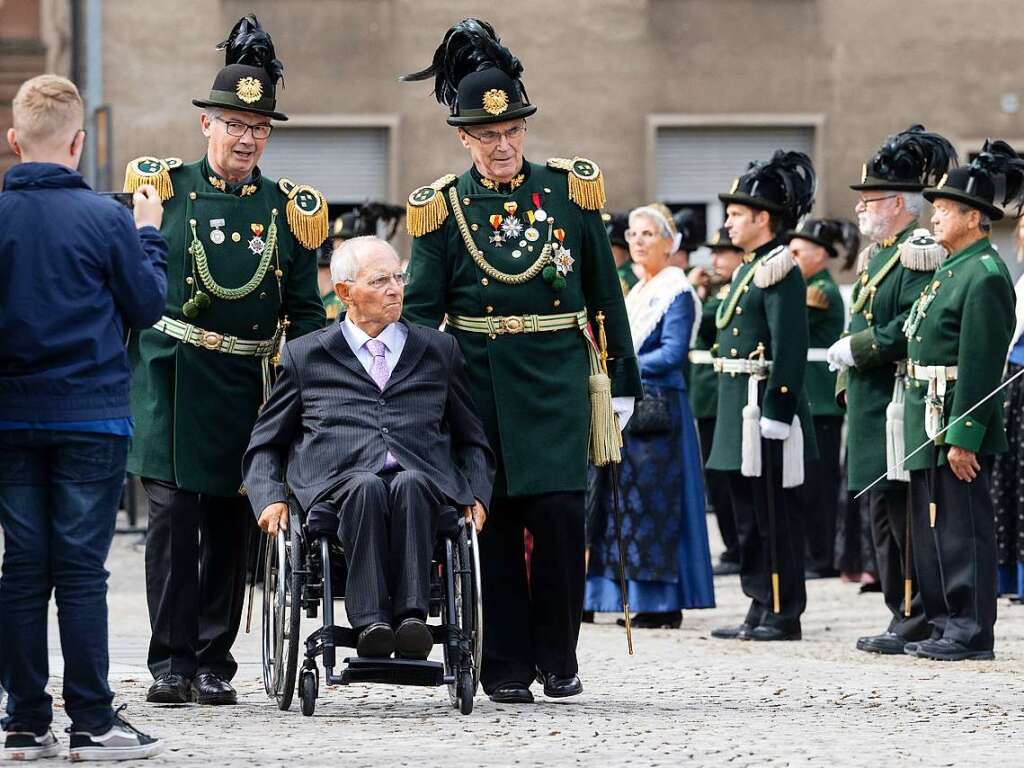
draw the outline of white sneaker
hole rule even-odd
[[[7,732],[3,748],[0,748],[0,762],[28,761],[59,756],[60,746],[52,731],[48,729],[45,734],[38,736],[30,732],[23,732],[13,731]]]
[[[101,733],[92,733],[84,731],[70,731],[71,735],[69,758],[72,761],[94,760],[99,761],[112,761],[147,758],[158,754],[164,750],[165,744],[161,739],[148,736],[130,725],[120,714],[128,705],[122,705],[117,711],[110,727]]]

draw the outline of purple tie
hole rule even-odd
[[[372,363],[370,369],[370,375],[379,388],[383,391],[388,382],[390,375],[385,358],[386,345],[378,339],[368,339],[365,346],[372,356]],[[398,462],[388,450],[383,469],[388,470],[398,466]]]

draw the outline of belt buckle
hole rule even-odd
[[[224,338],[223,334],[210,331],[204,331],[201,335],[199,340],[200,346],[212,351],[218,351],[221,347]]]
[[[524,318],[521,316],[507,316],[502,318],[501,323],[501,332],[512,334],[518,334],[524,332],[525,328]]]

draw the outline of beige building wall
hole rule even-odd
[[[395,121],[391,199],[400,203],[412,188],[466,167],[466,157],[427,83],[399,84],[396,75],[426,66],[446,27],[466,15],[479,15],[493,22],[506,44],[524,61],[527,91],[540,110],[530,122],[526,156],[538,161],[552,155],[586,155],[605,169],[611,209],[624,209],[646,200],[654,188],[650,118],[691,120],[710,115],[748,121],[780,115],[818,115],[815,153],[821,179],[818,215],[850,216],[854,195],[846,186],[859,178],[861,165],[886,135],[917,121],[948,136],[964,151],[976,148],[984,136],[1002,136],[1024,150],[1024,125],[1014,103],[1024,86],[1017,63],[1024,42],[1020,0],[544,0],[519,0],[513,4],[444,0],[104,0],[104,91],[113,110],[115,178],[131,158],[143,154],[196,158],[204,148],[191,98],[206,94],[222,58],[213,48],[240,15],[253,10],[272,34],[286,69],[278,107],[298,119],[384,117]]]

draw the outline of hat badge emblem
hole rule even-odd
[[[862,166],[861,184],[867,181],[868,170],[865,162]]]
[[[509,104],[508,95],[505,90],[499,89],[491,89],[483,93],[482,99],[483,109],[487,112],[493,115],[500,115],[508,109]]]
[[[948,174],[944,174],[938,183],[936,188],[940,189],[944,187],[948,179]]]
[[[263,95],[263,89],[261,81],[254,77],[248,76],[239,79],[236,85],[235,92],[239,99],[247,104],[251,104],[260,100]]]

